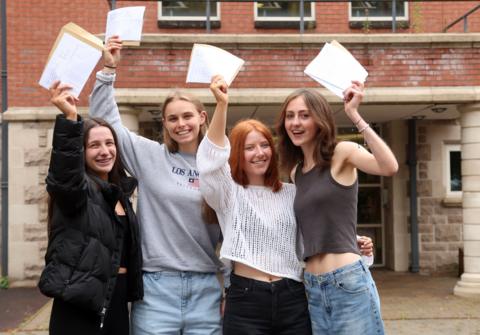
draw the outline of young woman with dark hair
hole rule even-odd
[[[336,142],[336,128],[331,108],[323,96],[316,89],[299,89],[288,96],[283,104],[277,129],[282,169],[290,174],[296,185],[297,189],[294,205],[295,213],[304,244],[302,259],[306,262],[304,277],[308,296],[310,314],[314,334],[383,334],[384,330],[380,310],[380,303],[378,293],[368,267],[362,262],[356,241],[357,206],[358,188],[357,169],[370,174],[390,176],[396,173],[398,164],[391,150],[358,113],[358,108],[363,97],[363,84],[355,81],[345,92],[344,106],[346,114],[362,134],[372,153],[356,143],[347,141]]]
[[[143,287],[141,275],[142,259],[138,226],[129,198],[136,187],[136,180],[126,175],[120,156],[115,132],[109,124],[100,119],[83,120],[77,113],[76,100],[70,93],[70,87],[56,82],[50,89],[52,103],[63,112],[56,119],[51,160],[46,182],[49,196],[49,238],[47,252],[45,257],[46,265],[39,282],[41,293],[54,298],[50,321],[50,335],[101,334],[116,335],[129,334],[129,321],[128,302],[141,299],[143,295]]]

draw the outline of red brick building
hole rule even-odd
[[[229,116],[230,125],[240,118],[257,117],[273,125],[282,101],[293,89],[304,86],[319,87],[334,107],[341,137],[360,140],[343,114],[341,101],[305,75],[302,70],[318,53],[325,42],[337,39],[368,69],[367,94],[361,112],[369,122],[374,123],[398,158],[401,171],[392,178],[360,177],[359,232],[373,236],[376,246],[376,264],[396,271],[419,270],[424,273],[458,272],[459,264],[464,264],[465,273],[455,289],[458,294],[480,294],[480,134],[480,103],[480,10],[469,15],[466,26],[462,21],[443,33],[450,23],[480,5],[480,1],[397,1],[395,32],[392,31],[392,3],[383,1],[321,2],[305,1],[303,23],[301,30],[299,1],[211,1],[210,20],[205,19],[205,1],[114,1],[117,8],[135,5],[146,5],[142,44],[125,49],[117,77],[117,98],[124,121],[129,127],[153,138],[161,131],[158,115],[164,97],[172,88],[181,87],[196,93],[210,108],[213,100],[205,85],[184,84],[192,43],[212,44],[228,50],[247,61],[232,85]],[[38,0],[7,1],[8,109],[3,118],[9,126],[9,217],[8,266],[11,279],[23,283],[35,280],[41,270],[43,253],[46,247],[44,178],[47,170],[53,120],[57,111],[49,105],[47,92],[37,85],[47,56],[61,26],[71,21],[96,34],[103,34],[110,2],[103,0]],[[94,78],[93,73],[81,96],[81,104],[86,109]],[[464,257],[459,256],[459,248],[464,249]]]

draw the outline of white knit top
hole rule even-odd
[[[296,251],[297,243],[297,229],[293,206],[295,194],[295,185],[284,183],[280,191],[274,193],[269,187],[259,186],[251,186],[243,187],[232,180],[228,159],[230,154],[230,145],[227,138],[225,147],[216,146],[205,136],[197,152],[197,166],[200,176],[199,180],[201,192],[206,201],[216,212],[224,239],[220,252],[220,258],[242,263],[256,269],[269,274],[301,281],[302,273],[302,267],[297,257]]]

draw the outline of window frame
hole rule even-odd
[[[253,7],[254,15],[254,22],[300,22],[300,16],[283,17],[267,16],[269,17],[262,16],[258,16],[258,7],[257,5],[258,1],[254,1],[253,3],[254,9]],[[315,10],[316,6],[315,5],[315,1],[307,0],[312,2],[310,3],[311,9],[311,16],[307,17],[308,16],[304,16],[304,21],[307,22],[312,22],[316,21],[316,14]]]
[[[388,22],[394,21],[392,16],[376,16],[378,17],[368,16],[354,17],[352,14],[352,1],[348,2],[349,18],[349,22],[363,22],[366,20],[373,22],[375,21]],[[404,11],[405,15],[403,16],[396,16],[396,21],[408,21],[409,19],[409,5],[408,1],[405,0],[404,5]]]
[[[163,1],[157,1],[158,5],[157,20],[160,21],[196,21],[203,22],[207,20],[206,16],[162,16]],[[210,16],[210,20],[213,21],[220,21],[221,19],[221,11],[220,13],[221,8],[220,4],[221,0],[216,2],[217,11],[217,15],[215,16]]]
[[[450,154],[452,152],[461,152],[461,144],[451,143],[444,143],[444,152],[445,156],[444,163],[444,172],[445,194],[446,198],[461,198],[463,194],[463,191],[451,191],[451,177]]]

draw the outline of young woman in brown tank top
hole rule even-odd
[[[279,137],[279,151],[284,172],[289,172],[297,185],[295,204],[297,223],[304,239],[305,279],[314,334],[384,334],[383,323],[381,319],[379,296],[367,265],[363,264],[358,250],[354,244],[356,228],[356,212],[358,187],[357,180],[357,168],[366,173],[391,177],[398,169],[398,163],[391,150],[360,115],[358,109],[364,94],[363,84],[355,81],[344,93],[344,103],[345,113],[363,135],[371,153],[356,143],[345,141],[336,143],[336,128],[331,108],[323,96],[315,89],[299,89],[288,96],[283,104],[277,130]]]

